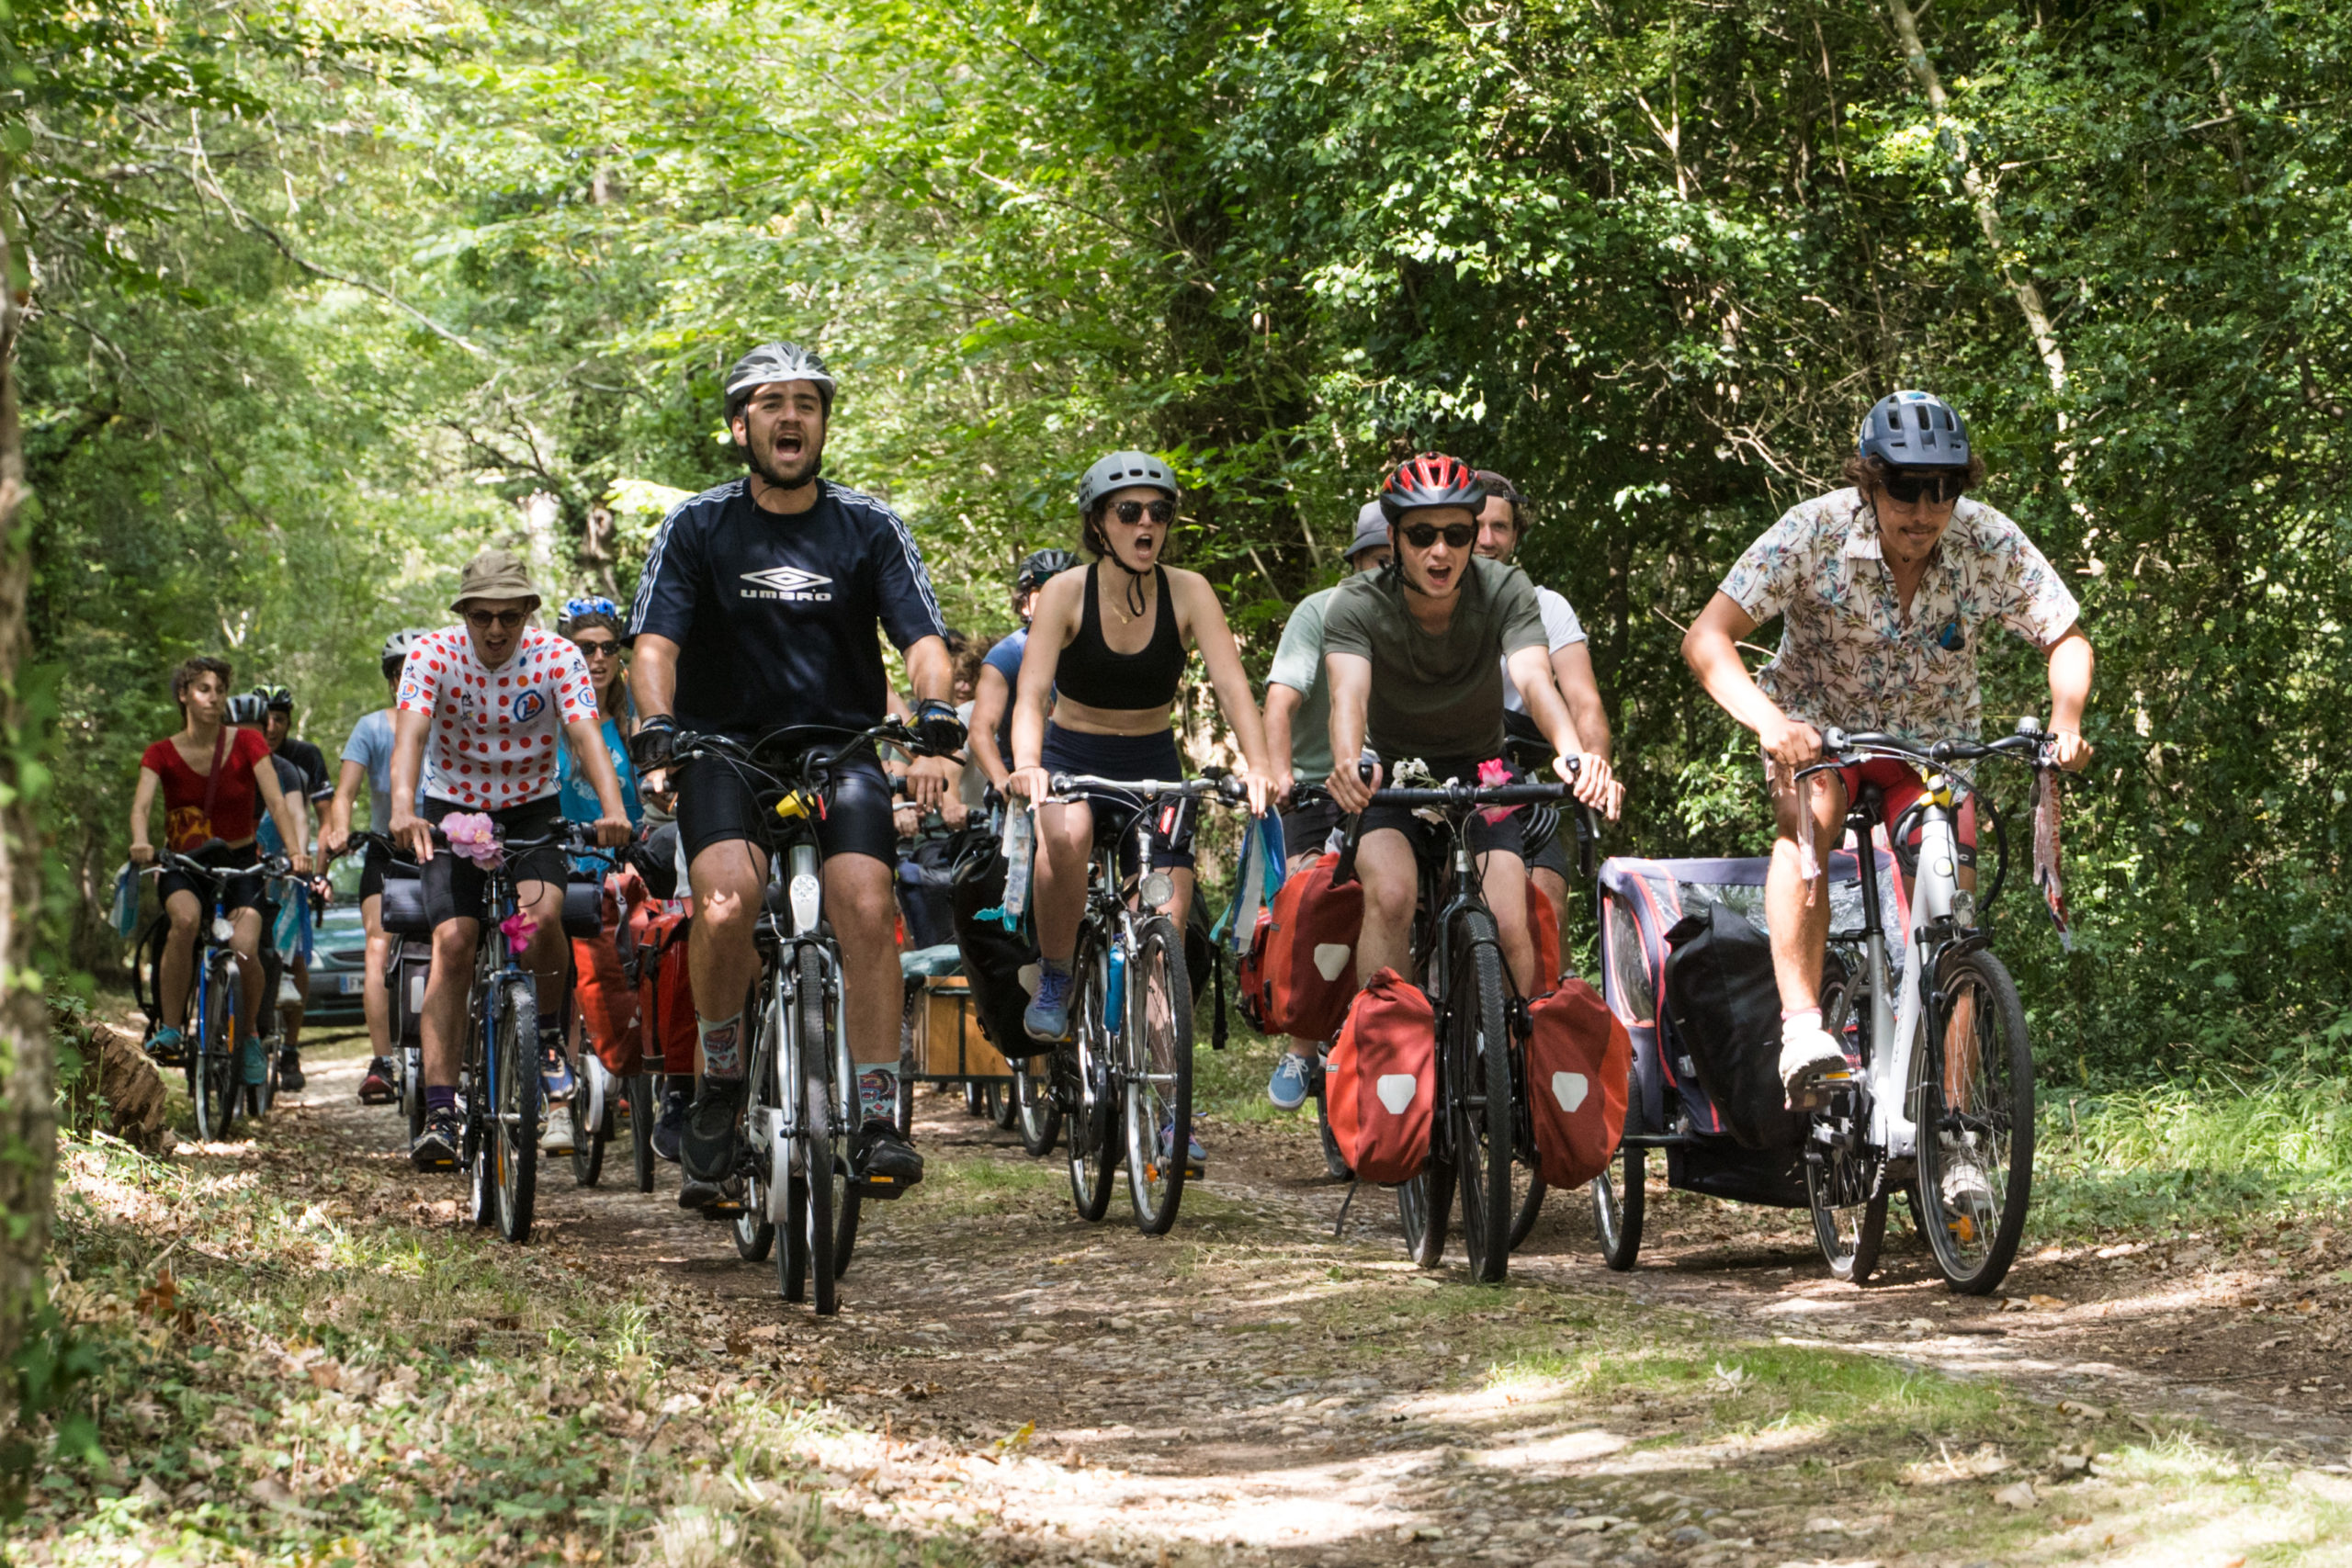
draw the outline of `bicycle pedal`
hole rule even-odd
[[[912,1184],[899,1182],[888,1177],[876,1175],[853,1179],[848,1184],[851,1189],[859,1192],[861,1196],[884,1201],[893,1201],[903,1196]]]

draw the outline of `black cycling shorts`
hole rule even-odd
[[[368,898],[380,896],[383,891],[387,866],[391,863],[391,855],[381,846],[370,841],[362,850],[361,870],[358,887],[358,897],[363,905]]]
[[[690,873],[693,861],[712,845],[741,840],[764,851],[777,824],[772,814],[762,812],[754,784],[725,759],[704,755],[674,770],[677,834],[684,846]],[[836,766],[816,830],[820,852],[829,859],[846,854],[864,855],[895,868],[899,855],[890,784],[876,757],[869,750],[853,754]]]
[[[1573,820],[1565,814],[1576,808],[1573,800],[1560,803],[1555,829],[1539,845],[1524,845],[1522,852],[1530,873],[1539,869],[1551,871],[1565,883],[1572,880],[1566,844],[1576,830]]]
[[[1344,818],[1338,806],[1327,797],[1283,812],[1281,818],[1286,857],[1295,862],[1301,856],[1319,856],[1332,831],[1342,824]]]
[[[221,887],[222,905],[228,914],[262,907],[265,881],[258,874],[228,878]],[[232,848],[218,848],[193,856],[203,864],[222,869],[239,869],[257,865],[260,856],[257,842],[251,840]],[[167,901],[175,892],[191,893],[208,914],[210,910],[211,885],[167,869],[158,875],[158,898]]]
[[[487,874],[467,859],[437,845],[432,857],[421,869],[424,910],[434,928],[457,919],[486,919]],[[560,796],[551,795],[539,799],[486,813],[505,837],[523,840],[546,839],[563,827]],[[553,883],[560,894],[566,881],[568,857],[560,844],[550,844],[510,855],[505,865],[520,901],[528,901],[533,883]],[[423,818],[436,825],[448,816],[469,808],[429,795],[424,805]]]
[[[1498,808],[1483,808],[1471,813],[1463,832],[1468,847],[1475,857],[1498,852],[1524,859],[1523,829],[1528,808],[1521,807],[1503,811]],[[1421,858],[1440,852],[1443,841],[1437,825],[1415,816],[1411,807],[1374,804],[1361,816],[1360,836],[1385,829],[1402,832]],[[1425,759],[1431,777],[1442,782],[1449,778],[1465,781],[1476,780],[1482,763],[1478,759]],[[1383,785],[1394,780],[1396,759],[1382,758]],[[1510,766],[1510,783],[1525,782],[1525,774],[1515,766]]]
[[[1049,722],[1041,751],[1040,762],[1050,773],[1089,774],[1108,779],[1180,781],[1187,776],[1171,729],[1136,737],[1069,731]],[[1195,863],[1193,842],[1197,802],[1188,797],[1175,797],[1150,804],[1150,865],[1155,868],[1193,868]],[[1080,790],[1076,795],[1091,808],[1095,840],[1099,845],[1124,832],[1137,816],[1137,803],[1122,794]],[[1124,863],[1134,857],[1122,846],[1123,870],[1134,870]]]

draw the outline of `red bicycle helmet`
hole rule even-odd
[[[1459,458],[1441,454],[1421,454],[1400,465],[1385,482],[1378,500],[1383,513],[1393,525],[1409,510],[1444,506],[1464,506],[1476,513],[1487,495],[1474,471]]]

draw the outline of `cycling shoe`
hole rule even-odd
[[[426,1171],[453,1169],[458,1165],[463,1130],[455,1111],[428,1112],[424,1126],[411,1145],[410,1156],[414,1168]]]
[[[705,1079],[699,1095],[687,1112],[682,1142],[682,1162],[686,1174],[705,1182],[720,1182],[734,1175],[744,1147],[739,1124],[746,1087],[742,1079]]]
[[[894,1196],[922,1180],[924,1173],[924,1160],[889,1122],[877,1119],[867,1121],[851,1142],[851,1171],[877,1196]]]

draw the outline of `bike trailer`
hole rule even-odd
[[[1633,1063],[1623,1134],[1625,1142],[1666,1150],[1668,1186],[1737,1201],[1799,1208],[1807,1206],[1800,1145],[1747,1148],[1735,1136],[1733,1120],[1702,1085],[1698,1061],[1663,1006],[1672,950],[1668,934],[1690,915],[1736,916],[1760,931],[1764,929],[1763,893],[1770,861],[1762,857],[1662,860],[1614,856],[1600,867],[1602,996],[1629,1035]],[[1861,922],[1857,856],[1842,852],[1827,856],[1832,930],[1852,929]],[[1872,851],[1884,908],[1897,908],[1894,859],[1883,847]],[[1896,945],[1890,957],[1899,966],[1903,954]]]
[[[1006,1058],[1025,1058],[1048,1051],[1049,1045],[1029,1039],[1022,1020],[1036,984],[1040,956],[1026,919],[1011,931],[992,914],[1003,902],[1009,866],[996,838],[982,829],[963,836],[950,889],[953,930],[978,1022],[987,1040]]]

